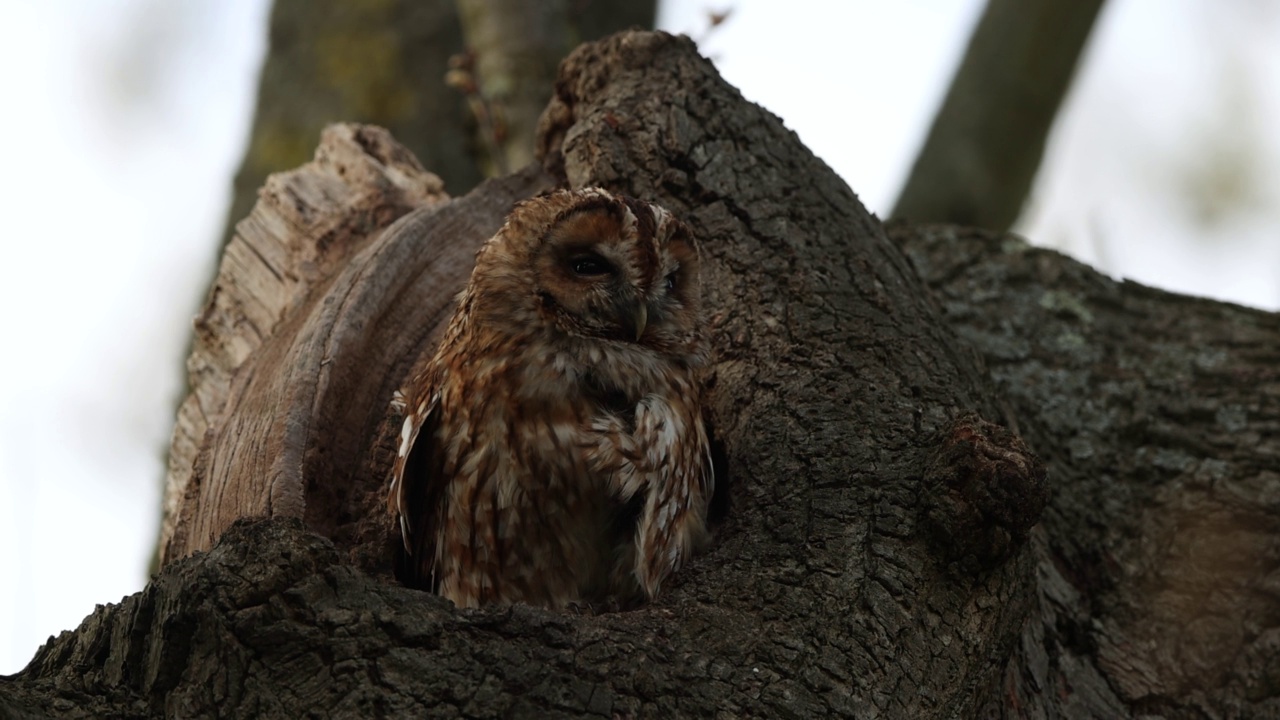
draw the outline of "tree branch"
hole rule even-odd
[[[1103,0],[990,0],[891,216],[919,222],[947,222],[1006,232],[1019,216],[1043,156],[1044,146]]]

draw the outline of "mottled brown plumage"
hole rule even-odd
[[[580,602],[630,603],[655,596],[666,578],[686,561],[705,534],[705,513],[714,482],[699,398],[698,373],[706,361],[697,247],[685,226],[659,207],[597,189],[558,192],[518,204],[500,231],[478,251],[476,266],[433,360],[400,394],[406,417],[388,499],[403,536],[402,580],[435,590],[460,606],[521,602],[553,607]]]

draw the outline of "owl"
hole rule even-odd
[[[706,537],[706,513],[714,479],[700,399],[700,373],[707,363],[698,248],[686,226],[660,207],[597,188],[556,192],[517,204],[500,230],[477,251],[475,268],[432,360],[397,394],[406,414],[389,489],[389,509],[399,527],[403,547],[397,566],[402,582],[433,590],[461,607],[521,603],[551,607],[600,603],[624,607],[652,598]]]

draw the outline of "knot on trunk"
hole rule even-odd
[[[973,569],[990,567],[1007,559],[1024,543],[1030,530],[1039,520],[1049,497],[1045,466],[1017,435],[1000,426],[969,413],[958,418],[939,434],[924,470],[922,508],[925,527],[941,556]]]

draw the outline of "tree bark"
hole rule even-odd
[[[1116,282],[1054,252],[1032,249],[1019,240],[955,228],[919,228],[901,224],[895,229],[959,335],[979,349],[1028,442],[1047,459],[1056,493],[1033,544],[1038,566],[1037,604],[986,717],[1081,717],[1250,718],[1280,717],[1280,404],[1280,318],[1275,314],[1154,290],[1132,282]]]
[[[1280,673],[1276,669],[1280,424],[1279,324],[1273,315],[1116,283],[1060,256],[977,231],[899,226],[892,240],[843,183],[771,114],[743,100],[685,40],[658,33],[627,33],[581,47],[565,62],[539,134],[541,166],[430,208],[404,210],[392,229],[373,237],[397,212],[367,213],[348,191],[386,208],[387,177],[422,188],[421,172],[373,129],[344,128],[328,138],[367,137],[359,178],[338,170],[327,202],[297,206],[301,216],[342,230],[283,242],[317,258],[313,278],[230,375],[230,393],[200,442],[168,562],[150,586],[48,643],[22,673],[0,681],[0,709],[14,714],[50,708],[65,717],[247,716],[698,717],[894,717],[1263,716],[1280,711]],[[386,571],[386,523],[375,509],[397,426],[390,393],[432,347],[433,332],[467,273],[466,259],[515,199],[536,193],[554,178],[571,186],[602,185],[657,201],[683,217],[704,244],[715,365],[707,393],[727,486],[713,544],[654,604],[634,612],[577,615],[524,607],[460,611],[437,597],[397,586]],[[1021,440],[990,422],[1018,431],[1047,459],[1055,497],[1045,513],[1044,471]],[[325,147],[317,161],[278,186],[325,172]]]
[[[1104,0],[989,0],[985,10],[891,216],[918,222],[956,223],[1007,232],[1020,215],[1041,162],[1046,141]]]

